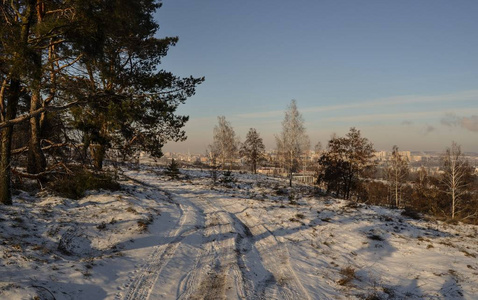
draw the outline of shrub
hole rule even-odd
[[[48,188],[56,194],[60,196],[72,199],[79,199],[85,196],[85,191],[102,189],[115,191],[120,189],[120,184],[114,180],[113,174],[109,173],[92,172],[92,171],[82,168],[77,168],[72,170],[74,174],[70,175],[65,175],[54,181],[52,181],[48,184]]]
[[[146,217],[148,218],[138,220],[137,222],[139,229],[140,232],[146,232],[148,229],[149,225],[153,223],[154,219],[152,215],[150,214]]]
[[[222,178],[220,179],[221,183],[225,184],[226,185],[234,183],[236,180],[231,171],[224,171],[222,174]]]
[[[374,234],[370,234],[372,235],[368,235],[367,237],[372,240],[378,241],[382,241],[384,240],[381,236]]]
[[[349,284],[352,280],[356,278],[355,271],[354,267],[348,266],[346,268],[342,268],[340,271],[340,273],[343,277],[337,282],[338,284],[343,286]]]
[[[401,215],[407,217],[417,220],[421,219],[421,217],[419,213],[415,210],[409,207],[407,207],[402,211]]]

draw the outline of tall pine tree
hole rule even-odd
[[[26,122],[30,123],[28,150],[28,173],[42,173],[47,165],[40,142],[45,135],[44,124],[53,118],[62,123],[69,121],[72,126],[66,127],[81,133],[85,151],[90,149],[94,155],[96,167],[100,169],[107,147],[119,147],[126,153],[144,149],[155,156],[162,156],[161,147],[168,141],[177,141],[186,139],[183,127],[188,117],[175,114],[177,107],[194,94],[196,87],[205,79],[191,77],[181,78],[159,68],[162,59],[167,53],[169,48],[177,43],[178,37],[157,38],[158,25],[152,16],[161,5],[157,0],[134,1],[122,0],[73,0],[69,1],[41,0],[21,1],[0,1],[0,154],[0,203],[11,204],[11,169],[12,137],[18,133],[18,124]],[[72,134],[65,132],[62,136],[64,140],[73,138]],[[55,110],[55,118],[46,114]]]
[[[162,157],[162,146],[168,141],[180,141],[186,138],[185,133],[182,128],[189,117],[175,114],[177,107],[195,93],[196,86],[202,82],[205,78],[180,78],[167,71],[159,68],[162,58],[167,55],[169,48],[177,43],[178,37],[155,38],[159,27],[153,18],[154,12],[162,5],[154,0],[141,1],[117,0],[115,1],[81,1],[83,15],[83,19],[90,23],[88,28],[94,28],[89,42],[88,38],[82,50],[83,58],[78,65],[83,75],[84,89],[80,91],[88,95],[102,92],[101,97],[93,97],[86,105],[72,109],[74,120],[73,125],[83,132],[83,142],[85,149],[90,148],[97,168],[101,169],[105,151],[110,147],[116,147],[126,154],[141,150],[147,151],[156,157]],[[88,47],[93,41],[95,46],[92,50]]]

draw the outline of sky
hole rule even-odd
[[[296,100],[312,144],[319,142],[325,146],[333,133],[343,137],[354,126],[372,142],[377,150],[391,150],[394,144],[402,150],[421,151],[444,151],[454,141],[461,145],[463,151],[478,152],[478,1],[404,0],[399,1],[363,0],[307,0],[289,1],[253,0],[235,1],[213,0],[162,0],[163,6],[156,13],[155,18],[161,27],[156,37],[179,36],[179,41],[163,59],[160,67],[179,76],[205,76],[205,82],[198,87],[194,96],[178,109],[178,114],[191,116],[185,128],[188,138],[185,142],[167,144],[163,151],[203,153],[213,139],[213,130],[219,116],[225,116],[243,142],[250,128],[255,128],[263,139],[267,149],[275,148],[275,136],[281,132],[284,113],[292,99]]]

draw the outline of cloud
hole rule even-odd
[[[389,97],[377,99],[374,100],[336,105],[320,106],[304,108],[299,107],[299,111],[304,114],[311,113],[335,111],[348,110],[358,108],[371,108],[384,107],[396,105],[443,102],[460,101],[476,101],[478,98],[478,90],[470,90],[466,91],[441,95],[426,96],[412,95]],[[236,117],[243,118],[270,118],[284,116],[284,110],[276,110],[274,111],[268,111],[240,114]]]
[[[401,125],[408,126],[412,125],[414,123],[412,122],[407,120],[403,120],[405,121],[402,121]]]
[[[452,127],[457,126],[459,123],[459,118],[456,114],[452,113],[447,113],[446,116],[441,119],[440,123],[445,126]]]
[[[388,113],[366,114],[361,114],[350,116],[336,116],[322,119],[325,121],[340,122],[372,122],[379,121],[400,120],[404,118],[418,120],[431,117],[434,118],[438,117],[444,113],[441,111],[423,111],[421,112],[408,112]]]
[[[460,117],[453,113],[448,113],[445,117],[441,119],[441,124],[445,126],[451,127],[455,127],[459,126],[473,132],[478,132],[478,115],[473,115],[469,117]]]
[[[242,114],[237,115],[237,117],[242,118],[268,118],[282,116],[284,115],[285,108],[284,110],[282,110],[259,112],[250,113]]]
[[[472,115],[470,118],[466,117],[462,118],[461,122],[461,126],[467,129],[468,130],[475,132],[478,132],[478,116],[476,115]]]
[[[430,125],[427,125],[426,129],[425,127],[425,132],[424,134],[426,135],[436,130],[436,128]]]

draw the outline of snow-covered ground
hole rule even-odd
[[[17,194],[12,207],[0,206],[0,299],[303,299],[478,299],[478,228],[470,225],[451,225],[407,218],[397,211],[314,195],[313,189],[298,186],[290,190],[285,181],[261,176],[234,174],[235,183],[212,185],[209,173],[198,171],[182,171],[188,177],[174,182],[161,175],[160,169],[144,166],[139,170],[125,170],[121,191],[114,192],[96,191],[81,200],[73,200],[45,195],[32,196],[26,193]]]

